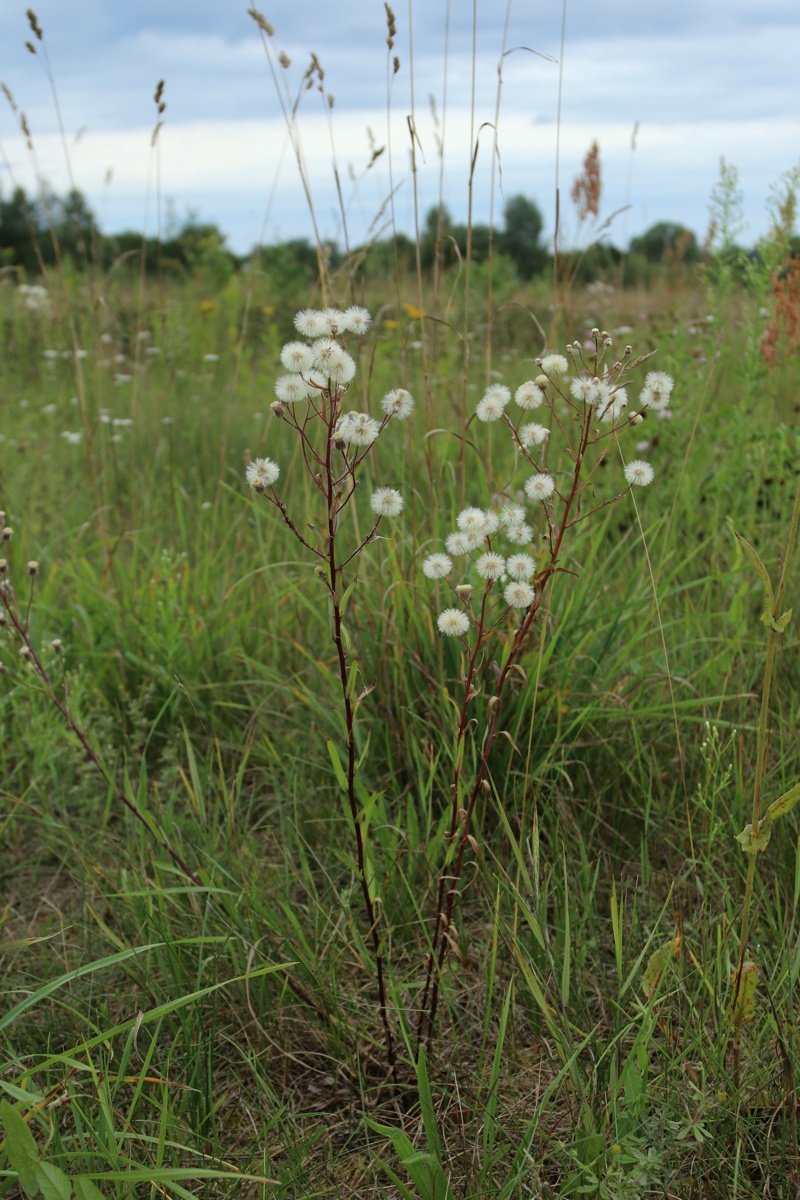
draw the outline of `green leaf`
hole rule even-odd
[[[19,1112],[3,1099],[0,1103],[0,1120],[6,1135],[5,1148],[11,1168],[18,1174],[20,1185],[28,1197],[35,1197],[39,1189],[37,1174],[40,1163],[38,1149],[31,1133]]]
[[[745,852],[750,853],[755,853],[765,849],[769,842],[771,836],[772,826],[779,817],[789,812],[800,800],[800,784],[797,784],[789,791],[777,799],[770,805],[759,823],[757,832],[754,837],[752,823],[748,823],[736,837]]]
[[[753,1019],[755,1015],[755,1003],[758,978],[758,967],[753,961],[746,961],[743,965],[739,986],[734,998],[730,1012],[730,1019],[736,1029],[744,1023]],[[737,975],[735,971],[731,981],[735,985]]]
[[[333,742],[328,738],[327,745],[336,778],[344,792],[348,793],[348,784],[338,752]]]
[[[671,959],[679,954],[681,943],[681,936],[679,932],[672,939],[663,945],[650,956],[644,974],[643,983],[648,999],[652,998],[663,973]]]
[[[102,1193],[92,1180],[81,1176],[73,1177],[73,1183],[76,1200],[105,1200]]]
[[[745,550],[749,556],[755,568],[764,589],[765,601],[765,607],[760,619],[767,625],[772,624],[775,602],[771,582],[766,568],[757,552],[740,533],[735,533],[738,542]]]
[[[52,1163],[42,1162],[38,1168],[36,1178],[44,1200],[70,1200],[72,1193],[72,1186],[69,1177],[59,1168]]]

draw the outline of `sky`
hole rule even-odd
[[[264,38],[245,5],[219,0],[41,0],[34,7],[45,41],[32,36],[23,4],[5,0],[0,7],[0,75],[19,112],[0,96],[0,188],[6,197],[16,183],[35,194],[41,177],[60,194],[74,183],[87,197],[105,233],[131,229],[165,232],[191,216],[218,224],[239,254],[256,244],[313,235],[312,217],[295,155],[301,153],[320,236],[355,245],[389,226],[392,201],[397,229],[413,234],[414,221],[442,198],[457,221],[466,221],[471,186],[473,221],[501,225],[504,202],[520,192],[535,200],[544,214],[546,237],[553,238],[558,183],[562,234],[566,244],[588,244],[598,229],[578,222],[569,193],[592,141],[599,143],[603,185],[600,224],[611,218],[606,235],[620,247],[658,221],[679,221],[703,237],[709,224],[708,201],[724,160],[738,169],[745,221],[739,240],[749,246],[767,229],[770,186],[800,161],[800,5],[796,0],[674,0],[661,2],[558,0],[399,0],[395,7],[399,72],[390,73],[384,0],[263,0],[259,6],[276,33]],[[313,51],[324,69],[323,93],[301,87]],[[153,146],[157,115],[153,95],[158,80],[165,79],[163,123]],[[20,130],[19,111],[24,113],[33,139],[33,157]],[[62,139],[46,63],[52,71],[64,132]],[[292,146],[285,115],[298,99]]]

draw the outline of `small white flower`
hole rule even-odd
[[[344,313],[337,309],[329,307],[323,310],[320,315],[325,323],[326,332],[333,336],[347,329],[347,321]]]
[[[526,581],[534,574],[536,569],[534,559],[529,554],[514,554],[509,557],[507,561],[507,570],[512,579],[518,581]]]
[[[373,492],[370,503],[373,511],[379,516],[396,517],[401,513],[404,505],[403,497],[398,490],[388,487],[380,487]]]
[[[545,426],[534,423],[523,425],[518,431],[518,435],[521,445],[525,448],[542,445],[549,437],[550,432]]]
[[[528,583],[521,580],[517,580],[508,584],[503,593],[505,601],[509,606],[520,609],[529,607],[534,600],[535,594],[533,587]]]
[[[542,360],[540,365],[543,372],[550,377],[559,377],[568,371],[568,362],[563,356],[555,353],[552,353],[545,356]]]
[[[640,404],[644,407],[659,411],[665,409],[669,402],[674,385],[672,378],[664,372],[654,371],[646,375],[645,386],[640,394]]]
[[[456,519],[457,528],[464,533],[475,536],[485,536],[488,525],[486,513],[477,507],[467,507],[459,513]]]
[[[533,529],[527,524],[523,522],[506,528],[506,537],[512,544],[522,546],[529,545],[533,539]]]
[[[82,439],[82,431],[63,431],[60,436],[67,442],[67,444],[75,445],[80,443]]]
[[[488,388],[476,408],[476,414],[479,420],[488,423],[498,420],[502,417],[506,406],[510,399],[510,390],[503,385],[495,384]]]
[[[529,478],[524,486],[524,490],[527,496],[533,501],[544,501],[552,495],[555,489],[555,482],[551,475],[544,473],[537,473]]]
[[[380,432],[380,427],[377,421],[364,413],[350,412],[338,422],[335,433],[346,442],[359,446],[369,446],[376,440]]]
[[[371,323],[372,318],[369,312],[366,308],[359,306],[351,306],[343,312],[344,323],[340,326],[340,331],[349,331],[359,336],[361,336],[366,333]]]
[[[246,478],[249,485],[254,491],[264,492],[278,480],[280,474],[280,470],[277,464],[269,458],[257,458],[246,467]]]
[[[509,504],[504,506],[501,510],[499,516],[500,524],[509,528],[523,523],[526,515],[524,508],[520,505]]]
[[[219,355],[215,353],[208,353],[203,356],[203,361],[210,363],[214,363],[219,361]]]
[[[505,567],[505,562],[502,556],[493,552],[487,552],[480,556],[475,564],[476,570],[479,576],[484,579],[492,581],[496,580],[504,573]]]
[[[282,403],[294,403],[308,398],[309,390],[307,383],[300,374],[288,374],[279,377],[274,386],[275,393]]]
[[[517,405],[523,409],[528,410],[537,408],[542,404],[545,399],[545,394],[535,381],[529,380],[520,385],[516,390],[514,398]]]
[[[283,346],[280,357],[282,365],[289,371],[296,373],[304,373],[312,369],[314,359],[313,350],[303,342],[290,342]]]
[[[331,358],[328,365],[328,376],[332,382],[339,384],[348,384],[356,374],[356,364],[352,357],[341,347],[337,345],[336,351]]]
[[[587,376],[583,376],[573,380],[570,386],[570,391],[572,395],[577,401],[590,404],[594,404],[595,388],[595,380],[591,377]]]
[[[327,333],[327,323],[319,310],[307,309],[297,313],[294,319],[295,327],[301,335],[307,338],[317,338]]]
[[[627,482],[632,486],[646,486],[650,484],[654,477],[654,472],[652,466],[647,462],[643,460],[633,460],[625,466],[624,472]]]
[[[461,636],[469,630],[470,622],[468,615],[458,609],[448,608],[440,613],[437,620],[439,631],[446,636]]]
[[[425,559],[422,566],[423,574],[428,578],[433,579],[437,579],[446,577],[452,569],[452,561],[448,555],[441,553],[434,553]]]
[[[457,557],[465,555],[475,548],[476,543],[472,537],[466,533],[459,531],[448,535],[445,541],[446,549],[450,555]]]
[[[384,412],[391,417],[403,420],[410,416],[414,408],[414,399],[409,392],[401,388],[390,390],[384,397],[381,403]]]

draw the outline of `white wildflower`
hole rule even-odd
[[[510,392],[508,388],[499,384],[494,384],[489,386],[476,408],[476,414],[479,420],[488,423],[498,420],[502,417],[506,406],[510,399]]]
[[[559,354],[552,353],[545,356],[539,364],[542,370],[547,376],[556,378],[566,373],[569,368],[566,358]]]
[[[640,404],[644,407],[659,411],[665,409],[669,402],[674,385],[673,379],[664,372],[654,371],[646,375],[645,386],[640,394]]]
[[[535,381],[529,380],[520,385],[516,390],[514,398],[517,405],[523,409],[528,410],[537,408],[542,404],[545,399],[545,394]]]
[[[410,393],[404,389],[398,388],[390,391],[384,396],[381,405],[384,412],[391,417],[403,420],[408,418],[413,411],[415,402]]]
[[[579,402],[590,404],[594,404],[595,388],[596,382],[592,377],[586,376],[582,376],[573,380],[570,386],[570,391],[573,397]]]
[[[520,609],[529,607],[533,603],[535,595],[533,587],[528,583],[521,580],[517,580],[508,584],[503,593],[505,601],[509,606]]]
[[[347,321],[344,313],[337,309],[329,307],[322,311],[320,315],[324,323],[326,332],[332,336],[347,329]]]
[[[475,564],[476,570],[479,576],[484,579],[491,581],[495,580],[502,576],[505,570],[505,562],[502,556],[493,552],[487,552],[480,556]]]
[[[510,526],[506,530],[506,537],[512,544],[522,546],[529,545],[533,539],[533,529],[527,524],[523,522]]]
[[[441,612],[437,620],[439,631],[446,636],[461,636],[469,630],[470,622],[468,615],[460,610],[453,608],[448,608]]]
[[[314,358],[312,349],[304,343],[295,341],[285,344],[281,352],[280,359],[283,366],[289,371],[296,373],[303,373],[312,370]]]
[[[246,478],[249,485],[253,490],[263,493],[276,482],[280,474],[280,470],[277,464],[269,458],[257,458],[246,467]]]
[[[536,569],[533,557],[527,554],[521,553],[509,556],[506,564],[508,572],[512,579],[518,581],[526,581],[534,574]]]
[[[526,515],[525,510],[521,505],[510,504],[505,506],[500,510],[499,519],[501,525],[507,527],[512,527],[523,523]]]
[[[380,432],[380,426],[376,420],[364,413],[350,412],[338,422],[335,435],[347,442],[357,446],[369,446],[376,440]]]
[[[423,574],[428,578],[433,579],[437,579],[446,577],[452,569],[452,560],[448,555],[441,553],[434,553],[427,557],[424,561],[422,565]]]
[[[545,426],[535,423],[531,423],[523,426],[519,429],[518,434],[520,444],[525,448],[542,445],[549,437],[550,432]]]
[[[281,403],[294,403],[306,399],[309,394],[308,384],[300,374],[288,374],[279,377],[274,386],[275,392]]]
[[[370,503],[373,511],[379,516],[396,517],[402,512],[404,501],[400,491],[390,487],[380,487],[373,492]]]
[[[297,313],[294,319],[294,326],[302,336],[312,339],[320,337],[328,332],[328,326],[323,314],[316,310],[306,309]]]
[[[555,489],[555,482],[551,475],[544,473],[538,473],[531,476],[525,484],[524,489],[527,496],[533,501],[544,501],[552,495]]]
[[[446,551],[452,556],[457,557],[465,555],[476,547],[476,543],[473,537],[464,532],[458,531],[448,535],[445,541]]]
[[[650,484],[654,477],[654,472],[652,466],[647,462],[643,460],[633,460],[625,466],[624,472],[627,482],[632,486],[646,486]]]
[[[339,384],[348,384],[356,374],[356,364],[352,357],[341,347],[337,345],[336,351],[331,358],[328,365],[328,376],[332,382]]]
[[[343,323],[340,327],[340,331],[349,331],[359,336],[361,336],[366,333],[371,323],[372,318],[369,312],[366,308],[359,306],[350,306],[343,314]]]

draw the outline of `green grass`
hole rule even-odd
[[[502,713],[512,743],[495,746],[442,987],[439,1032],[426,1060],[413,1062],[415,1015],[448,819],[459,652],[435,634],[436,592],[419,565],[462,507],[462,437],[466,437],[466,503],[487,503],[511,467],[495,430],[462,426],[462,343],[447,327],[431,325],[425,383],[415,312],[393,307],[368,339],[370,357],[355,381],[375,410],[386,388],[405,385],[418,397],[416,416],[378,445],[370,479],[401,488],[407,507],[389,536],[366,549],[349,618],[365,682],[376,683],[357,719],[362,785],[377,796],[369,831],[379,882],[400,1087],[389,1087],[349,823],[325,741],[343,744],[325,592],[280,519],[244,486],[244,450],[282,463],[281,490],[293,515],[312,511],[313,494],[288,431],[268,413],[281,343],[291,336],[293,309],[262,280],[234,280],[218,298],[177,283],[143,296],[112,277],[102,306],[93,309],[78,283],[46,323],[19,309],[9,280],[0,285],[2,425],[0,503],[15,534],[6,550],[24,607],[29,558],[40,561],[30,620],[35,647],[61,637],[66,653],[46,659],[117,786],[127,777],[149,819],[203,880],[194,887],[120,805],[4,636],[0,690],[0,965],[6,1002],[0,1020],[0,1091],[33,1132],[37,1155],[75,1180],[92,1180],[105,1195],[497,1197],[794,1196],[798,1186],[796,1035],[800,870],[792,816],[778,826],[756,870],[751,948],[760,970],[754,1017],[745,1028],[738,1088],[725,1035],[747,862],[734,837],[750,818],[759,698],[767,645],[758,580],[732,535],[743,533],[776,578],[797,484],[800,448],[791,361],[770,374],[748,340],[760,298],[688,290],[643,296],[617,293],[604,313],[580,290],[551,338],[556,348],[595,324],[635,326],[622,337],[676,377],[673,419],[643,425],[658,479],[638,500],[662,621],[634,512],[627,500],[584,524],[555,586]],[[764,798],[771,801],[799,780],[797,623],[782,636],[773,688]],[[513,387],[543,350],[521,308],[503,308],[493,326],[492,367]],[[483,392],[485,302],[474,280],[468,412]],[[0,1152],[0,1193],[13,1196],[25,1172],[10,1121]],[[647,962],[679,934],[681,943],[648,993]],[[68,310],[86,358],[45,360],[43,350],[69,351]],[[547,288],[512,296],[549,321]],[[81,429],[79,393],[87,425],[77,446],[59,435]],[[785,603],[798,605],[795,561]],[[377,312],[386,296],[359,297]]]

